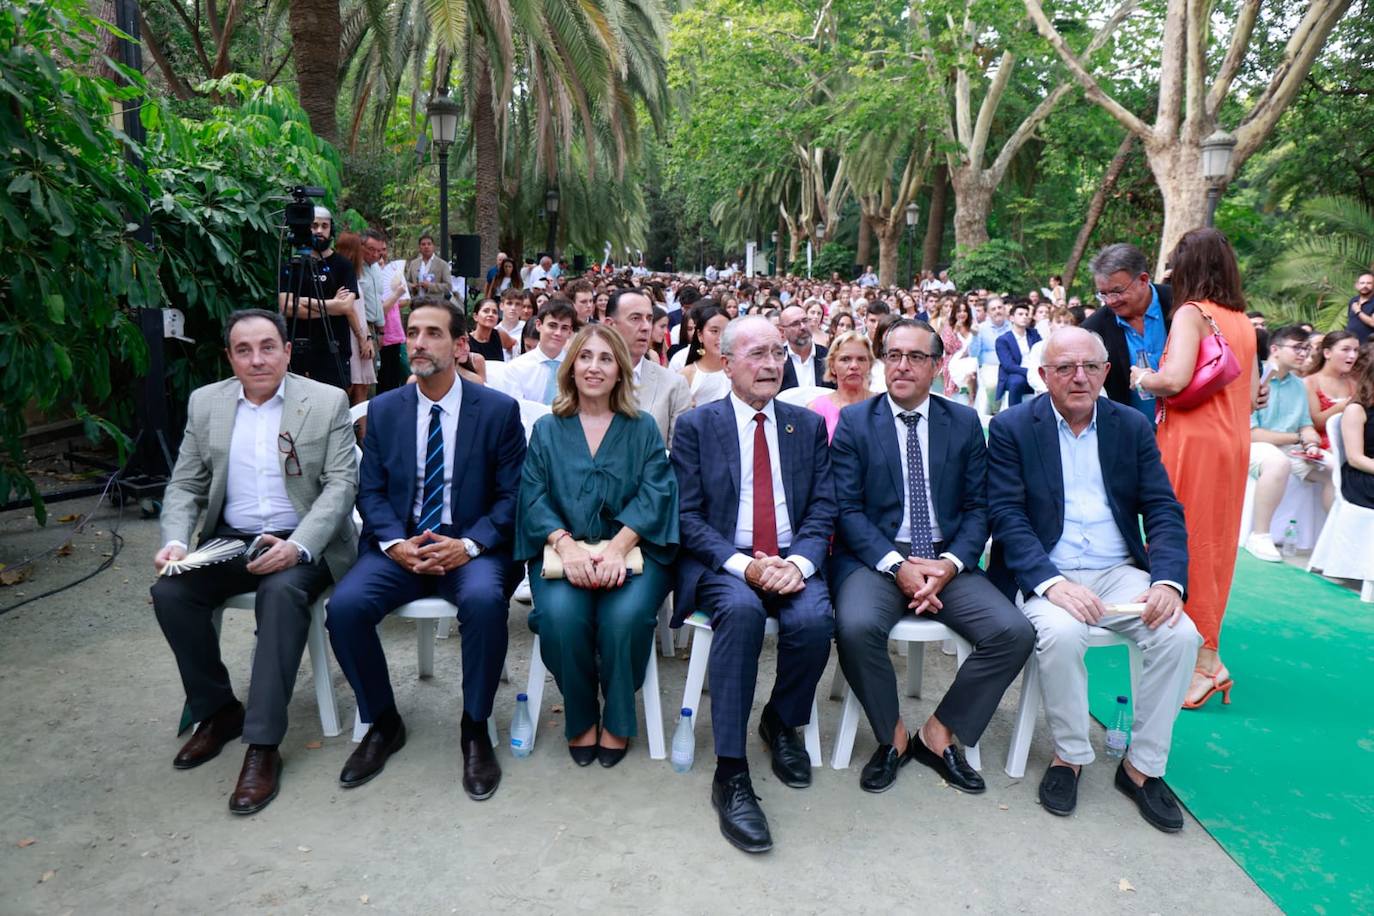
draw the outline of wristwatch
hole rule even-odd
[[[903,564],[899,561],[890,565],[888,568],[883,571],[883,574],[895,582],[898,572]]]
[[[484,548],[471,539],[465,537],[461,539],[466,552],[469,558],[476,558],[483,552]]]

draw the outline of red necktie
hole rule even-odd
[[[753,549],[770,557],[779,555],[776,517],[770,456],[764,426],[766,415],[760,412],[755,415],[756,427],[754,441],[753,469]]]

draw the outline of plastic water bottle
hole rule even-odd
[[[513,755],[519,758],[527,757],[531,753],[533,740],[533,729],[528,707],[528,698],[526,693],[519,693],[516,698],[517,702],[516,710],[510,733],[510,744]]]
[[[694,761],[695,743],[692,718],[693,712],[691,708],[682,708],[679,721],[673,736],[670,755],[670,760],[673,770],[678,773],[687,773],[692,767]]]
[[[1143,348],[1137,352],[1135,363],[1136,366],[1149,371],[1153,370],[1148,352]],[[1142,388],[1136,388],[1135,390],[1138,397],[1143,401],[1151,401],[1155,400],[1154,394]]]
[[[1117,697],[1117,705],[1114,723],[1106,735],[1106,755],[1114,760],[1123,758],[1130,743],[1130,737],[1132,720],[1128,705],[1129,701],[1127,696],[1122,695]]]
[[[1284,529],[1283,542],[1281,550],[1282,556],[1287,557],[1292,557],[1296,556],[1297,551],[1298,529],[1296,519],[1290,519]]]

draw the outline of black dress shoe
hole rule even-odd
[[[597,757],[600,764],[603,768],[611,768],[617,765],[626,756],[629,746],[628,740],[626,746],[622,748],[611,748],[598,745],[597,750]]]
[[[810,757],[796,729],[783,726],[766,713],[759,722],[759,735],[769,748],[773,773],[786,785],[795,789],[810,786],[812,778]]]
[[[278,794],[283,764],[279,751],[275,746],[250,745],[246,752],[244,762],[237,783],[229,801],[230,812],[237,815],[251,815],[265,808]]]
[[[486,800],[495,794],[501,780],[501,770],[488,737],[484,734],[477,738],[460,738],[460,744],[464,760],[463,765],[462,784],[465,792],[474,801]]]
[[[895,782],[899,769],[911,760],[910,755],[898,753],[893,745],[881,744],[861,771],[860,788],[869,793],[885,793]],[[908,741],[918,740],[913,736]]]
[[[382,771],[389,757],[404,746],[406,739],[404,722],[397,716],[392,723],[386,724],[373,723],[359,745],[348,758],[340,775],[340,783],[343,788],[354,788],[371,780]]]
[[[241,736],[245,718],[245,709],[239,701],[227,705],[199,724],[194,734],[183,746],[174,759],[173,766],[178,769],[192,769],[218,756],[226,743]]]
[[[930,768],[940,775],[948,784],[961,791],[971,794],[983,793],[986,787],[982,776],[968,764],[961,749],[956,744],[950,744],[941,755],[937,755],[924,744],[919,732],[912,734],[908,744],[907,754],[914,760]]]
[[[1070,816],[1076,808],[1079,775],[1072,767],[1064,765],[1051,765],[1047,770],[1039,786],[1039,798],[1043,808],[1056,816]]]
[[[713,779],[711,800],[713,806],[718,813],[721,833],[736,848],[749,853],[761,853],[770,850],[773,845],[766,818],[754,793],[750,776],[747,772],[737,774],[724,781]]]
[[[596,760],[598,756],[598,746],[594,744],[582,746],[568,746],[569,753],[573,761],[580,767],[584,767],[588,766]]]
[[[1143,785],[1137,787],[1126,771],[1124,761],[1118,766],[1115,776],[1115,786],[1135,802],[1143,818],[1161,831],[1175,833],[1182,829],[1184,822],[1181,810],[1173,793],[1159,777],[1146,777]]]

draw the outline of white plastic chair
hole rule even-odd
[[[640,693],[643,702],[650,758],[658,760],[667,758],[656,655],[650,650],[643,683]],[[536,634],[533,639],[526,692],[528,709],[532,724],[531,743],[532,748],[539,729],[539,717],[547,671],[540,653],[540,637]]]
[[[780,391],[777,396],[777,400],[794,406],[808,407],[812,401],[823,395],[834,393],[835,389],[817,385],[811,386],[800,386]]]
[[[1006,773],[1013,778],[1023,777],[1042,699],[1037,657],[1032,653],[1023,670],[1021,681],[1021,694],[1005,767]],[[1144,659],[1138,646],[1126,636],[1104,628],[1094,626],[1089,628],[1087,643],[1089,648],[1117,645],[1126,645],[1129,655],[1131,693],[1133,697],[1137,694]]]
[[[904,618],[896,624],[889,634],[889,639],[903,646],[914,643],[907,651],[907,697],[921,697],[924,663],[924,644],[952,641],[956,648],[957,664],[961,666],[972,651],[972,647],[944,624],[932,619]],[[831,690],[831,699],[845,698],[830,765],[834,769],[846,769],[849,765],[862,711],[857,697],[845,680],[842,669],[837,664]],[[966,759],[974,769],[981,770],[981,757],[978,744],[964,748]]]
[[[1335,461],[1333,474],[1334,502],[1309,559],[1308,570],[1319,570],[1328,577],[1356,579],[1362,582],[1360,596],[1362,602],[1374,602],[1374,536],[1374,510],[1352,504],[1344,499],[1341,490],[1341,466],[1345,458],[1340,425],[1340,413],[1328,420],[1327,430]]]
[[[1297,521],[1298,535],[1295,547],[1300,550],[1308,550],[1312,548],[1325,519],[1325,510],[1322,500],[1322,484],[1314,480],[1301,480],[1289,474],[1285,491],[1273,515],[1269,532],[1275,544],[1282,544],[1289,519]],[[1252,529],[1256,479],[1248,476],[1238,540],[1239,546],[1243,547]]]
[[[327,642],[324,626],[326,593],[316,600],[313,606],[307,644],[311,665],[322,732],[327,738],[340,735],[341,729],[329,666]],[[232,596],[219,608],[212,613],[212,623],[217,635],[221,633],[223,612],[227,609],[255,611],[255,592],[248,592]]]
[[[691,720],[693,730],[699,718],[699,704],[705,685],[713,632],[707,614],[699,611],[685,618],[684,626],[694,627],[688,671],[681,707],[693,709]],[[803,729],[805,743],[813,768],[822,766],[817,704],[813,698],[810,719]],[[777,619],[771,616],[766,619],[764,635],[777,635],[779,627]]]
[[[505,388],[508,378],[509,368],[504,361],[487,360],[486,365],[486,386],[505,393],[512,394]]]

